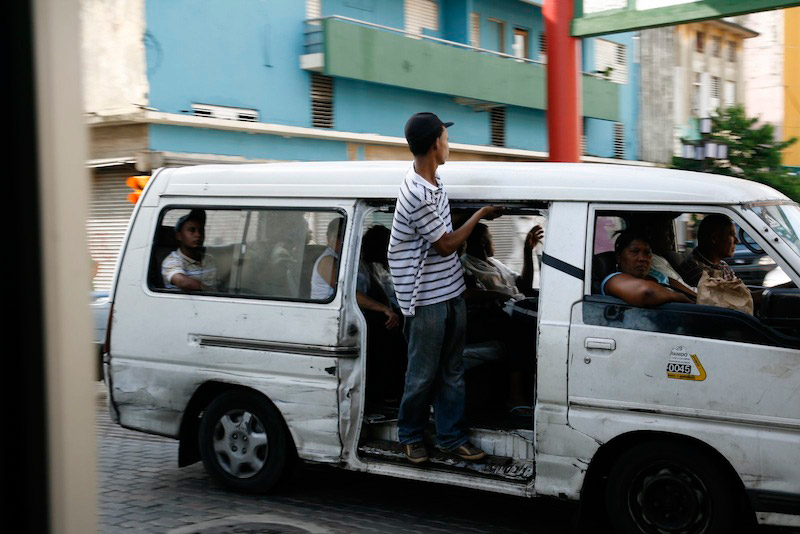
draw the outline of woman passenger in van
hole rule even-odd
[[[340,231],[341,218],[336,218],[329,223],[326,234],[328,246],[316,261],[312,269],[310,297],[314,300],[329,300],[335,292],[336,277],[338,272],[338,264],[342,243],[342,237]],[[385,314],[385,328],[390,329],[397,328],[400,324],[400,318],[389,305],[382,304],[360,291],[356,291],[357,303],[361,308],[379,312]]]
[[[671,302],[678,302],[689,303],[693,302],[688,295],[691,291],[687,294],[675,282],[657,271],[652,271],[652,252],[648,237],[633,229],[628,229],[620,233],[615,243],[615,250],[618,270],[605,278],[601,285],[601,293],[619,298],[632,305],[639,307],[652,307]]]

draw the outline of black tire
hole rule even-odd
[[[269,491],[282,480],[291,456],[291,445],[280,414],[273,404],[256,393],[247,391],[228,391],[216,397],[205,410],[199,426],[199,452],[207,472],[224,486],[236,491],[250,493],[263,493]]]
[[[738,521],[739,487],[723,470],[718,461],[700,448],[676,441],[649,441],[635,445],[620,456],[610,469],[606,491],[606,509],[615,533],[673,534],[712,534],[733,532]]]

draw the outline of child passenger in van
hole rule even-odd
[[[179,245],[178,249],[169,254],[162,262],[161,271],[165,288],[172,289],[180,289],[186,291],[214,291],[218,286],[216,261],[212,255],[206,253],[204,247],[206,215],[205,211],[200,209],[193,209],[187,214],[179,218],[175,225],[175,236]]]

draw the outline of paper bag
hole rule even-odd
[[[742,311],[752,315],[753,313],[753,299],[751,293],[741,279],[727,280],[722,277],[720,271],[712,271],[711,275],[704,271],[698,283],[697,304],[715,306]]]

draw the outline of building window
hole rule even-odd
[[[724,86],[724,106],[729,107],[734,106],[736,102],[736,82],[732,81],[725,81]]]
[[[733,41],[729,41],[727,49],[727,60],[730,62],[735,63],[737,54],[737,44]]]
[[[489,24],[489,41],[488,46],[489,48],[501,53],[505,53],[505,23],[502,21],[497,19],[489,18],[487,20]]]
[[[718,108],[720,108],[721,100],[720,102],[721,92],[721,79],[715,76],[711,76],[710,93],[710,112],[715,113]]]
[[[722,52],[722,38],[719,36],[712,36],[712,56],[720,59]]]
[[[625,45],[602,39],[595,39],[595,71],[609,80],[613,82],[623,84],[627,83],[627,49]]]
[[[705,53],[705,33],[697,31],[696,34],[695,44],[696,46],[696,51],[700,53]]]
[[[471,46],[478,48],[480,48],[480,14],[473,12],[470,18],[470,36]]]
[[[333,99],[333,78],[313,72],[311,74],[311,104],[312,126],[319,128],[334,128]]]
[[[529,34],[528,30],[520,28],[514,28],[513,55],[518,58],[529,58],[530,55],[529,50]]]
[[[436,31],[439,29],[439,18],[438,5],[435,0],[405,0],[404,4],[405,24],[405,30],[410,33],[417,35],[423,35],[425,29]]]
[[[614,144],[613,148],[614,152],[614,158],[619,159],[624,159],[625,153],[624,124],[620,123],[614,123]]]
[[[701,96],[702,90],[702,82],[700,73],[695,72],[693,78],[692,97],[691,102],[692,114],[696,115],[699,111],[700,107]]]
[[[505,136],[506,132],[506,107],[495,107],[490,110],[490,121],[491,145],[493,146],[504,147],[506,142]]]

